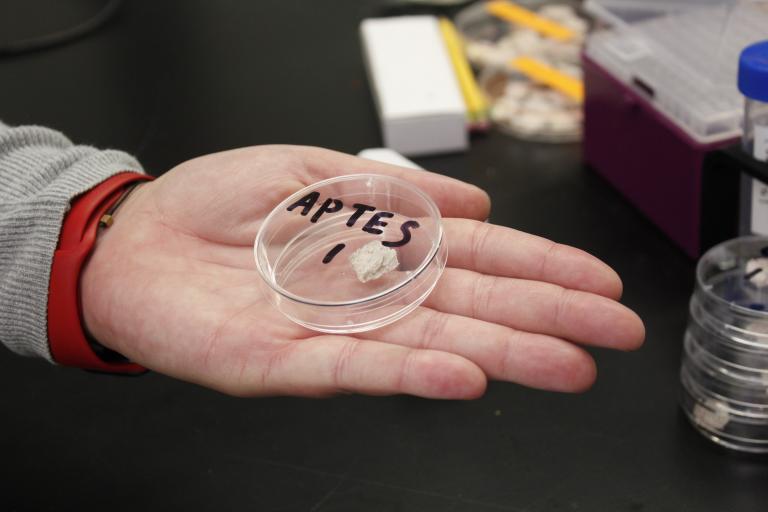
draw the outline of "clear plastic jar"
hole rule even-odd
[[[740,55],[738,83],[739,89],[746,99],[743,135],[742,142],[744,151],[760,161],[768,161],[768,40],[752,45],[744,49]]]

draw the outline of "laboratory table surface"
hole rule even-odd
[[[768,463],[760,459],[739,457],[713,446],[692,428],[678,408],[678,370],[695,265],[602,179],[581,163],[580,146],[527,143],[495,133],[475,138],[467,153],[416,159],[420,165],[488,189],[493,201],[492,221],[583,248],[613,265],[625,282],[623,302],[641,315],[647,327],[647,344],[635,354],[592,350],[600,369],[596,386],[582,395],[554,394],[507,383],[491,383],[485,395],[477,401],[432,401],[404,396],[383,397],[347,396],[319,400],[294,398],[235,398],[152,373],[136,378],[116,377],[57,367],[0,350],[0,510],[11,510],[492,511],[768,511]],[[382,2],[364,0],[304,1],[136,1],[126,2],[106,25],[74,43],[38,52],[0,58],[0,118],[10,124],[34,123],[58,128],[76,142],[128,150],[158,175],[190,157],[235,147],[268,143],[312,144],[352,153],[382,144],[362,59],[357,27],[362,18],[382,12]],[[5,0],[0,8],[0,33],[5,40],[54,31],[82,20],[103,5],[105,0]]]

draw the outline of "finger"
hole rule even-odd
[[[320,148],[310,147],[297,147],[306,168],[310,175],[310,183],[319,180],[347,174],[364,173],[375,173],[398,177],[413,183],[433,199],[444,217],[462,217],[483,220],[487,219],[490,211],[490,200],[488,194],[476,186],[451,178],[430,172],[391,165]]]
[[[483,395],[486,384],[485,374],[473,363],[457,355],[431,350],[418,350],[380,342],[341,336],[324,335],[296,342],[270,359],[269,364],[255,370],[259,375],[251,381],[253,392],[257,394],[320,396],[341,392],[354,392],[375,395],[409,394],[427,398],[450,399],[473,399]]]
[[[622,284],[618,274],[600,260],[581,250],[509,228],[465,219],[444,219],[444,224],[449,257],[448,266],[472,270],[486,274],[549,282],[568,288],[590,292],[616,299],[621,296]]]
[[[467,270],[448,268],[444,273],[432,294],[427,298],[425,305],[444,312],[466,316],[503,325],[520,330],[549,335],[589,345],[622,350],[634,350],[642,345],[645,334],[643,323],[635,313],[619,303],[599,295],[570,289],[544,282],[490,276]]]
[[[570,392],[586,391],[594,382],[596,374],[594,359],[582,349],[566,341],[554,337],[515,330],[504,326],[457,315],[453,315],[422,307],[396,323],[368,334],[384,341],[414,348],[439,350],[456,354],[476,363],[491,379],[513,382],[530,387],[553,391]]]

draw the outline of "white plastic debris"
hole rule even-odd
[[[533,87],[529,83],[524,81],[519,80],[517,81],[509,81],[505,86],[503,99],[512,99],[516,100],[520,99],[524,97],[530,93]]]
[[[507,121],[516,110],[505,102],[500,102],[493,105],[493,106],[490,112],[490,116],[493,121],[499,123]]]
[[[567,42],[549,41],[540,48],[539,57],[542,60],[559,69],[564,65],[574,66],[578,64],[580,56],[580,46]]]
[[[587,21],[583,19],[579,18],[573,18],[575,19],[561,21],[563,25],[573,31],[579,37],[583,37],[587,32],[589,27]]]
[[[745,276],[749,276],[748,281],[759,288],[768,286],[768,258],[761,257],[759,258],[753,258],[747,262],[745,270]]]
[[[525,109],[526,110],[531,113],[550,114],[556,112],[560,109],[560,105],[556,104],[550,96],[545,93],[550,92],[551,91],[540,90],[529,95],[524,105]]]
[[[378,240],[374,240],[361,247],[352,253],[349,258],[351,264],[359,280],[364,283],[379,278],[397,268],[399,264],[397,257],[397,253],[394,249],[386,247]]]
[[[553,131],[560,133],[575,131],[579,130],[581,122],[581,116],[576,112],[565,111],[559,112],[552,113],[548,120],[549,124]]]
[[[718,400],[712,399],[708,399],[703,403],[698,403],[694,406],[693,413],[693,418],[696,423],[702,427],[709,430],[720,430],[726,426],[730,420],[730,416],[728,412],[726,404]]]
[[[465,49],[468,59],[477,66],[481,68],[504,68],[507,64],[516,54],[514,50],[510,51],[506,51],[495,44],[487,42],[468,40],[465,45]]]
[[[503,48],[510,49],[514,52],[521,55],[535,55],[540,53],[545,42],[543,38],[535,31],[528,29],[517,29],[501,39],[498,44]]]
[[[514,116],[511,120],[511,126],[524,134],[536,133],[542,130],[546,125],[546,114],[542,114],[534,112],[525,112]]]
[[[543,6],[538,10],[538,14],[541,16],[556,22],[561,23],[576,19],[580,19],[571,5],[559,4],[551,4]]]

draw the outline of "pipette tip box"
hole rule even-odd
[[[611,28],[595,31],[588,39],[583,56],[586,96],[585,103],[584,154],[586,162],[613,185],[691,257],[698,257],[706,248],[703,195],[703,165],[708,154],[737,141],[741,133],[740,121],[743,111],[743,99],[736,87],[736,72],[740,50],[752,42],[768,38],[768,11],[758,2],[731,2],[720,0],[669,2],[658,0],[639,3],[631,0],[588,0],[584,5],[594,16],[609,24]]]
[[[737,140],[733,138],[705,144],[695,141],[677,125],[661,114],[638,92],[628,87],[587,56],[583,56],[583,68],[586,87],[584,137],[584,160],[599,174],[615,187],[636,207],[692,258],[698,257],[705,248],[702,244],[702,171],[704,160],[709,152],[733,143]]]

